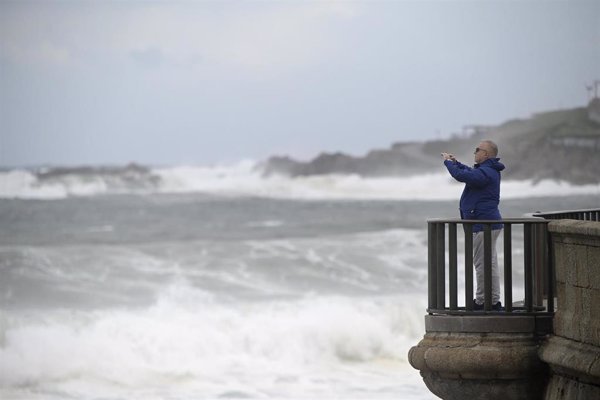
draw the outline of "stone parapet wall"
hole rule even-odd
[[[594,345],[600,347],[600,222],[560,220],[551,222],[548,227],[552,241],[555,263],[557,294],[557,310],[554,320],[554,331],[556,335]]]
[[[553,254],[555,265],[557,294],[557,308],[554,319],[554,334],[547,339],[539,351],[540,359],[551,367],[551,377],[545,393],[545,400],[569,400],[600,399],[600,222],[566,220],[552,221],[548,227],[552,243]]]

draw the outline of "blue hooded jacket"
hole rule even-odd
[[[461,182],[466,184],[460,199],[460,211],[461,219],[478,220],[498,220],[502,219],[498,207],[500,196],[500,186],[501,176],[500,171],[504,170],[505,166],[499,162],[499,158],[492,158],[486,160],[480,164],[475,164],[473,169],[459,162],[454,162],[446,159],[444,163],[452,177]],[[478,232],[483,230],[483,225],[474,225],[473,232]],[[491,229],[501,229],[503,224],[494,224]]]

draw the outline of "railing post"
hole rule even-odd
[[[439,223],[437,227],[436,232],[437,240],[436,238],[437,272],[437,309],[441,310],[445,309],[445,284],[446,286],[445,277],[445,223]]]
[[[545,288],[544,281],[545,249],[545,239],[542,228],[543,228],[542,224],[536,223],[534,226],[534,267],[534,300],[535,298],[534,306],[543,306],[543,299]]]
[[[473,311],[473,242],[473,226],[467,223],[463,225],[465,236],[465,303],[465,307],[467,311]]]
[[[437,224],[433,222],[428,222],[428,308],[433,309],[437,307],[437,256],[436,252],[437,246],[436,242],[437,238],[436,229],[437,231]]]
[[[547,258],[547,274],[548,276],[546,281],[547,287],[547,311],[553,314],[554,310],[554,295],[555,283],[554,260],[554,256],[552,250],[552,242],[549,234],[548,233],[548,224],[544,224],[544,230],[545,240],[547,248],[546,254]]]
[[[526,222],[524,225],[524,280],[525,302],[525,307],[527,312],[532,312],[533,310],[533,273],[533,257],[532,228],[531,223]]]
[[[458,310],[457,297],[457,289],[458,285],[457,272],[457,223],[449,223],[449,229],[448,233],[449,235],[448,242],[449,250],[449,294],[450,310]]]
[[[506,222],[504,225],[504,280],[505,308],[506,312],[512,312],[512,300],[513,302],[512,293],[512,224]]]
[[[491,224],[484,224],[484,239],[483,243],[484,251],[484,311],[492,311],[492,245]]]

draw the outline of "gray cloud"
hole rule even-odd
[[[582,83],[599,78],[600,3],[591,1],[545,2],[464,1],[428,2],[93,2],[45,3],[1,2],[0,12],[0,165],[55,163],[148,162],[159,163],[231,161],[242,158],[262,158],[275,153],[307,158],[322,150],[362,154],[374,147],[386,147],[393,141],[423,139],[450,134],[468,123],[494,124],[542,110],[583,105],[587,97]]]
[[[154,68],[159,67],[164,64],[166,59],[163,53],[160,49],[156,48],[149,48],[142,50],[134,50],[130,52],[130,56],[135,63],[140,66],[150,68]]]

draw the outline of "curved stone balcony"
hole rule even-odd
[[[449,219],[428,220],[428,303],[424,338],[409,351],[409,360],[412,366],[420,371],[425,383],[432,392],[443,399],[521,400],[590,399],[600,398],[600,318],[600,225],[599,221],[600,210],[584,210],[577,212],[538,214],[530,218],[503,220],[502,251],[498,251],[499,265],[502,270],[503,310],[493,311],[491,302],[491,224],[499,221],[476,221],[484,226],[484,310],[473,310],[472,221]],[[566,277],[577,282],[574,289],[567,289]],[[512,301],[515,292],[524,297],[521,301]],[[458,226],[462,226],[464,235],[458,235]],[[566,217],[585,221],[564,221]],[[590,288],[586,295],[578,288]],[[585,300],[595,304],[584,305]]]

